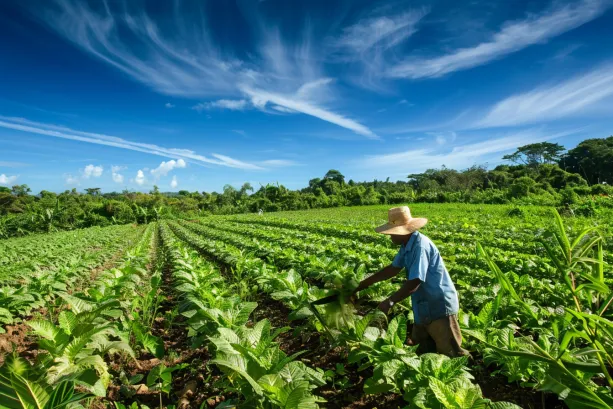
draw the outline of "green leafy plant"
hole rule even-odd
[[[46,375],[48,383],[54,384],[66,379],[74,380],[78,384],[99,396],[103,396],[106,392],[110,377],[107,366],[103,359],[104,355],[112,353],[124,353],[134,358],[134,353],[128,344],[120,339],[119,332],[116,327],[108,318],[120,316],[119,301],[110,301],[97,305],[91,304],[86,301],[67,294],[61,294],[71,308],[60,313],[58,325],[48,321],[36,320],[28,322],[34,333],[41,338],[38,342],[39,348],[45,351],[40,356],[40,361],[48,368]]]
[[[73,381],[64,381],[54,385],[47,383],[44,372],[44,368],[40,366],[32,366],[25,360],[12,353],[7,358],[4,364],[0,369],[0,408],[5,409],[62,409],[67,407],[71,404],[79,402],[91,396],[90,394],[76,394]]]
[[[218,328],[219,334],[209,339],[215,347],[215,358],[210,363],[219,367],[228,375],[220,384],[223,389],[240,394],[244,400],[239,406],[257,408],[280,407],[290,409],[307,408],[317,408],[322,399],[312,394],[315,388],[324,384],[323,371],[316,371],[295,360],[302,352],[288,356],[280,350],[274,340],[285,328],[278,329],[271,332],[270,323],[266,320],[261,320],[252,328],[240,327],[234,330],[226,328]]]
[[[150,390],[159,391],[159,399],[160,409],[164,408],[163,407],[162,394],[169,395],[172,389],[172,373],[179,370],[187,367],[187,364],[182,364],[169,367],[162,363],[151,369],[146,378],[146,383]]]

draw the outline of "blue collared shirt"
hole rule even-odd
[[[407,280],[418,279],[422,282],[418,289],[412,295],[412,302],[415,324],[428,324],[434,320],[458,313],[459,307],[457,292],[436,246],[429,238],[418,232],[414,232],[406,245],[402,246],[392,262],[393,267],[406,268]]]

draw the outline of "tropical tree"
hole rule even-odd
[[[572,149],[562,158],[561,163],[562,167],[568,171],[579,174],[585,178],[591,184],[599,184],[605,182],[609,184],[613,184],[613,135],[607,138],[595,139],[588,139],[581,142],[576,147]]]
[[[325,174],[324,179],[325,180],[333,180],[337,182],[342,185],[345,183],[345,179],[344,175],[342,175],[340,171],[332,169]]]
[[[101,188],[86,188],[85,190],[88,195],[92,196],[96,196],[100,195],[101,191]]]
[[[18,197],[20,197],[27,196],[31,191],[31,190],[26,183],[21,185],[14,185],[11,190],[12,194]]]
[[[557,143],[542,142],[538,143],[530,144],[519,147],[514,153],[503,157],[504,160],[508,160],[514,163],[523,164],[531,166],[537,166],[546,163],[557,163],[560,159],[565,149],[563,146]]]

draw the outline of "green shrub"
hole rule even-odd
[[[613,195],[613,186],[608,185],[604,184],[597,184],[592,186],[591,185],[590,192],[591,194],[596,195]]]
[[[511,186],[511,193],[513,197],[523,197],[527,196],[534,190],[536,186],[536,182],[531,178],[527,176],[523,176],[515,180]]]
[[[523,218],[525,217],[525,212],[520,208],[516,207],[512,209],[506,214],[510,217],[514,217]]]
[[[568,206],[573,205],[579,202],[579,197],[577,193],[576,193],[574,189],[568,187],[564,189],[563,188],[560,192],[561,198],[561,204],[564,205]]]

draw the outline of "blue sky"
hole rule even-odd
[[[613,111],[613,0],[534,1],[335,1],[331,0],[155,1],[5,0],[0,6],[0,185],[28,184],[33,191],[99,187],[105,191],[134,190],[149,191],[155,183],[163,190],[220,191],[224,185],[280,183],[297,189],[334,167],[353,180],[406,179],[405,175],[444,165],[460,169],[478,163],[493,167],[518,146],[548,139],[573,148],[580,140],[611,135]]]

